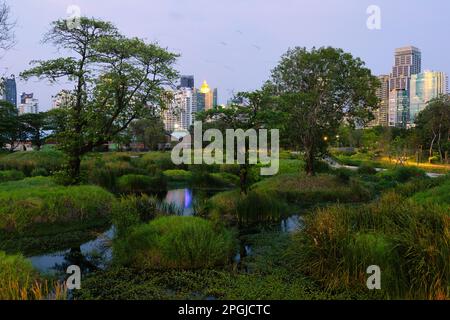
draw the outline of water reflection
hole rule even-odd
[[[167,192],[167,194],[164,201],[170,204],[175,205],[181,210],[184,216],[191,216],[194,214],[193,201],[193,190],[189,189],[174,189],[176,190],[171,190]]]

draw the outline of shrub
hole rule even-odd
[[[394,169],[394,177],[397,181],[402,183],[406,182],[411,179],[418,178],[423,178],[426,176],[424,171],[416,167],[410,167],[404,166],[406,167],[400,167],[396,169]]]
[[[40,176],[44,177],[49,176],[49,172],[44,168],[38,168],[34,169],[31,173],[31,177],[36,177]]]
[[[375,175],[377,173],[376,169],[372,166],[366,164],[362,164],[358,169],[358,173],[361,175]]]
[[[133,162],[138,167],[145,170],[151,174],[155,174],[159,171],[171,170],[172,169],[177,169],[176,165],[172,162],[171,158],[171,154],[167,152],[149,152],[144,154],[141,158],[137,159]]]
[[[339,181],[343,183],[348,183],[353,175],[353,173],[351,170],[344,168],[334,169],[334,173]]]
[[[21,180],[25,178],[25,176],[21,171],[13,170],[8,170],[6,171],[0,171],[0,183],[11,181]]]
[[[149,193],[158,191],[162,191],[167,189],[167,183],[165,177],[161,174],[156,175],[158,176],[152,177],[142,175],[138,175],[130,174],[121,177],[117,179],[117,188],[118,192],[123,193]]]
[[[138,196],[132,195],[130,196],[122,197],[116,202],[114,204],[112,212],[112,221],[117,230],[117,234],[119,237],[127,233],[132,228],[142,223],[146,223],[151,220],[159,216],[168,215],[180,215],[180,209],[173,205],[162,202],[155,197],[144,195]]]
[[[304,229],[294,235],[292,245],[289,251],[289,256],[301,273],[310,275],[328,289],[337,289],[343,287],[363,289],[365,285],[366,269],[369,265],[379,265],[382,271],[382,293],[387,298],[412,298],[429,299],[448,298],[448,284],[450,280],[450,253],[449,249],[450,233],[448,221],[448,206],[445,208],[431,204],[421,205],[393,193],[388,193],[375,203],[360,207],[334,206],[319,210],[306,218]]]
[[[216,188],[220,189],[227,188],[235,186],[236,181],[240,179],[231,174],[221,173],[211,173],[203,171],[193,171],[189,183],[193,186],[197,187],[212,188]]]
[[[30,261],[26,259],[21,255],[7,255],[0,250],[0,300],[39,300],[48,299],[52,297],[56,299],[67,299],[67,292],[66,288],[56,283],[49,286],[47,282],[40,279],[37,272],[33,268]]]
[[[18,152],[9,154],[0,158],[0,170],[18,170],[23,172],[26,176],[30,176],[32,171],[37,168],[43,168],[50,172],[57,171],[61,169],[65,161],[65,156],[61,151],[50,149],[44,149],[46,150],[36,151]]]
[[[184,170],[167,170],[163,172],[164,176],[170,180],[170,181],[179,182],[187,181],[192,177],[192,173],[188,171]]]
[[[208,268],[226,264],[234,253],[235,245],[234,234],[230,231],[214,226],[212,222],[196,217],[189,217],[172,216],[158,218],[146,224],[136,227],[127,237],[118,239],[114,243],[114,257],[119,264],[147,269],[189,269]]]
[[[115,199],[114,196],[103,189],[93,186],[76,186],[68,187],[58,186],[49,178],[38,177],[26,179],[18,182],[9,182],[1,185],[0,192],[0,230],[11,231],[20,231],[24,229],[35,225],[44,224],[79,222],[84,222],[99,219],[108,219],[109,217],[111,206]]]
[[[237,202],[235,214],[241,224],[249,224],[261,222],[275,222],[280,221],[282,217],[286,215],[288,210],[287,205],[282,201],[278,199],[275,195],[268,193],[264,193],[253,191],[251,191],[246,195],[241,196]]]

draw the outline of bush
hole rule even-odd
[[[365,164],[362,164],[358,169],[358,173],[361,175],[375,175],[377,172],[377,170],[373,167],[369,165]]]
[[[39,168],[43,168],[50,172],[61,170],[65,161],[65,156],[61,151],[50,149],[38,151],[17,152],[9,154],[0,158],[0,170],[18,170],[23,172],[26,176],[30,176],[33,170]]]
[[[450,253],[449,249],[450,233],[448,221],[448,208],[429,204],[422,205],[393,193],[389,193],[383,196],[378,202],[360,207],[334,206],[319,210],[306,218],[304,229],[294,235],[292,245],[289,251],[289,256],[301,273],[310,275],[328,289],[337,289],[343,287],[348,287],[361,290],[365,288],[366,268],[370,265],[379,265],[382,271],[382,293],[386,298],[418,299],[444,299],[449,297],[448,286],[450,279]]]
[[[21,171],[13,170],[8,170],[6,171],[0,171],[0,183],[11,181],[21,180],[25,178],[25,176]]]
[[[142,223],[146,223],[151,220],[164,215],[180,215],[180,209],[173,205],[162,202],[155,197],[144,195],[138,196],[132,195],[130,196],[122,197],[119,201],[115,202],[112,211],[112,221],[117,230],[117,234],[119,237],[126,234],[130,229]]]
[[[155,174],[159,171],[164,171],[173,169],[177,169],[176,165],[172,162],[171,158],[171,154],[168,152],[149,152],[144,154],[141,158],[137,159],[133,162],[138,168],[144,169],[150,174]]]
[[[231,174],[223,173],[210,173],[203,171],[193,171],[191,178],[189,182],[193,187],[213,188],[222,189],[227,188],[234,187],[239,180],[239,178]]]
[[[234,234],[227,230],[214,226],[212,222],[196,217],[189,217],[171,216],[158,218],[146,224],[137,227],[126,237],[115,240],[113,248],[114,257],[119,264],[146,269],[190,269],[207,268],[227,264],[234,253],[235,247],[235,241]]]
[[[334,173],[340,182],[344,183],[348,183],[353,175],[353,173],[351,170],[344,168],[334,169]]]
[[[21,255],[7,255],[0,250],[0,300],[38,300],[49,299],[52,294],[55,299],[65,299],[67,296],[67,291],[62,287],[57,284],[50,285],[45,281],[41,281],[38,274],[34,269],[30,261],[26,259]]]
[[[393,173],[394,175],[394,179],[399,182],[403,183],[408,181],[412,179],[421,178],[427,177],[424,171],[416,167],[400,167],[396,169],[395,168]]]
[[[117,188],[118,192],[127,194],[136,193],[150,193],[159,191],[163,191],[167,189],[167,183],[166,178],[161,174],[156,175],[158,176],[152,177],[142,175],[138,175],[130,174],[121,177],[117,179]]]
[[[40,176],[44,177],[49,176],[49,175],[48,171],[44,168],[38,168],[34,169],[31,173],[31,177],[36,177]]]
[[[0,192],[0,231],[9,231],[13,232],[23,230],[29,227],[41,224],[51,224],[56,223],[69,224],[72,222],[83,222],[98,219],[108,219],[112,204],[115,200],[114,196],[103,189],[93,186],[79,186],[65,187],[56,185],[50,178],[37,177],[39,178],[30,178],[16,182],[9,182],[1,185]]]
[[[192,178],[192,173],[188,171],[184,170],[167,170],[163,172],[164,176],[170,180],[171,181],[178,182],[182,182],[187,181]]]
[[[274,195],[269,193],[262,193],[254,191],[250,191],[247,195],[240,197],[237,203],[235,214],[241,224],[249,224],[261,222],[277,222],[289,212],[286,204]]]

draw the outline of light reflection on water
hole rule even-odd
[[[113,226],[109,230],[101,234],[95,239],[85,243],[77,248],[68,248],[64,250],[43,255],[30,257],[31,262],[35,268],[41,272],[63,274],[67,266],[74,264],[77,265],[84,264],[90,271],[93,268],[105,269],[112,256],[112,250],[109,244],[113,238],[115,231]],[[164,201],[179,207],[185,217],[194,215],[194,201],[209,196],[200,192],[196,192],[191,189],[176,189],[168,191]],[[303,227],[303,217],[298,215],[294,215],[280,222],[280,232],[293,232]],[[239,261],[243,256],[251,254],[252,248],[244,245],[242,251],[236,256],[235,261]]]

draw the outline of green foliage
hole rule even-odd
[[[448,286],[450,278],[449,263],[450,259],[449,242],[448,206],[445,208],[430,204],[422,205],[392,193],[386,195],[378,202],[360,207],[335,206],[319,210],[306,218],[305,228],[294,236],[294,242],[290,250],[290,256],[300,272],[310,275],[327,288],[332,289],[341,287],[364,288],[366,268],[370,265],[379,265],[382,271],[382,295],[389,298],[409,298],[432,299],[449,297]]]
[[[240,224],[251,224],[263,222],[277,222],[281,220],[281,218],[289,214],[287,205],[273,194],[267,193],[260,193],[255,191],[251,191],[246,195],[241,195],[237,202],[235,214]]]
[[[30,178],[16,182],[10,182],[0,185],[0,230],[12,232],[20,231],[35,225],[43,224],[68,223],[93,220],[108,217],[110,213],[111,206],[114,201],[114,196],[99,187],[89,186],[66,187],[58,186],[49,178],[38,177],[36,178]]]
[[[362,164],[358,169],[358,173],[361,175],[375,175],[377,172],[377,170],[372,166],[366,164]]]
[[[209,221],[196,217],[189,217],[171,216],[158,218],[146,224],[135,227],[126,237],[117,239],[114,243],[114,256],[117,263],[124,265],[147,269],[188,269],[209,268],[214,266],[227,264],[235,249],[234,233],[214,225]]]
[[[146,175],[142,175],[128,174],[130,175],[125,175],[117,179],[117,183],[116,188],[119,193],[149,193],[159,191],[163,191],[167,189],[167,185],[166,178],[162,174],[158,174],[154,177],[144,176]]]
[[[365,66],[363,61],[340,49],[329,47],[315,48],[309,49],[296,47],[287,51],[281,58],[280,62],[272,71],[271,79],[266,86],[276,95],[280,97],[280,106],[286,116],[283,122],[283,134],[291,144],[305,152],[306,172],[312,176],[315,172],[314,163],[326,150],[331,137],[335,136],[344,116],[350,123],[355,118],[365,121],[370,120],[371,111],[377,108],[376,90],[379,85],[378,81]]]
[[[182,182],[190,180],[192,176],[192,173],[188,171],[184,170],[174,169],[176,170],[167,170],[163,172],[164,176],[170,180],[168,181],[178,182]]]
[[[13,170],[8,170],[6,171],[0,171],[0,183],[11,181],[21,180],[25,178],[25,176],[21,171]]]
[[[417,202],[421,204],[425,204],[427,203],[439,205],[450,206],[450,180],[447,176],[445,182],[441,185],[435,186],[428,184],[428,186],[422,186],[422,190],[413,196],[412,199]],[[428,179],[430,180],[434,182],[434,180]]]
[[[5,170],[18,170],[23,172],[26,176],[30,176],[34,169],[43,168],[49,172],[53,172],[57,171],[61,169],[64,162],[64,154],[59,151],[51,149],[47,149],[39,151],[21,152],[17,152],[9,154],[5,156],[0,157],[0,169]]]
[[[49,176],[49,172],[44,168],[38,168],[34,169],[31,173],[31,177],[36,177],[40,176],[44,177]]]
[[[112,212],[112,221],[117,231],[117,236],[120,237],[127,234],[130,229],[142,223],[146,223],[151,220],[155,219],[157,217],[165,215],[179,215],[180,213],[178,208],[173,205],[162,202],[155,197],[144,195],[138,196],[132,195],[130,196],[122,197],[116,202],[114,204]]]
[[[147,170],[150,174],[154,174],[159,171],[163,171],[175,169],[181,169],[176,167],[173,163],[171,159],[171,154],[167,152],[149,152],[144,154],[141,158],[135,160],[135,165],[140,168]]]

